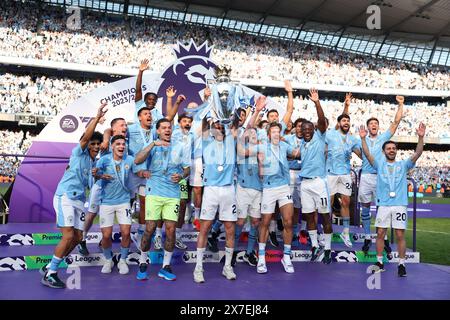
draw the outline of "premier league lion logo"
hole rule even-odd
[[[174,49],[177,60],[163,72],[161,78],[164,79],[160,85],[157,93],[159,97],[164,97],[162,103],[162,110],[164,115],[166,112],[166,89],[170,86],[174,86],[178,94],[185,94],[187,101],[178,112],[182,113],[187,103],[194,102],[200,105],[203,101],[202,93],[206,86],[209,80],[213,80],[216,64],[210,58],[211,52],[213,47],[208,46],[207,41],[198,47],[192,39],[187,45],[182,45],[179,41]]]

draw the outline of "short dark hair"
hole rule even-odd
[[[350,122],[350,117],[349,115],[344,113],[344,114],[339,115],[337,119],[338,123],[339,122],[343,119],[345,118],[349,120]]]
[[[396,147],[397,149],[398,147],[397,143],[391,140],[388,141],[384,142],[382,146],[382,150],[384,151],[385,150],[385,146],[389,144],[394,144]]]
[[[271,129],[271,128],[276,127],[278,127],[280,131],[281,134],[282,126],[280,123],[276,122],[272,122],[268,125],[267,130],[266,128],[268,135],[269,133]]]
[[[311,126],[315,127],[313,122],[309,121],[310,120],[306,120],[302,122],[302,128],[307,125],[313,125]]]
[[[147,97],[151,95],[155,96],[156,99],[158,99],[158,95],[156,93],[152,92],[147,92],[144,96],[144,102],[146,101]]]
[[[120,117],[119,118],[115,118],[111,121],[110,126],[113,127],[113,126],[116,122],[121,120],[125,121],[125,119]]]
[[[296,119],[293,126],[296,127],[298,123],[302,123],[308,120],[304,119],[305,118],[299,118],[297,119]]]
[[[374,121],[373,120],[377,122],[379,125],[379,121],[376,117],[373,117],[369,118],[366,122],[366,126],[368,126],[370,121]]]
[[[180,123],[183,118],[186,118],[191,120],[192,121],[193,121],[193,117],[188,115],[187,113],[185,113],[181,114],[178,118],[178,122]]]
[[[115,141],[120,140],[125,140],[126,142],[126,139],[124,135],[116,135],[112,137],[111,142],[111,146]]]
[[[97,141],[95,140],[102,142],[103,140],[103,134],[97,131],[95,131],[92,136],[90,140],[91,141]]]
[[[245,109],[242,107],[238,107],[236,110],[236,114],[238,114],[238,115],[242,112],[246,113],[246,109]]]
[[[267,114],[267,118],[269,115],[269,114],[274,112],[278,114],[279,114],[277,110],[276,109],[272,109],[268,111]]]
[[[264,124],[269,122],[267,120],[263,120],[259,122],[258,127],[261,129]]]
[[[161,123],[168,122],[170,125],[171,123],[171,121],[166,118],[162,118],[158,120],[156,124],[156,129],[160,129],[159,128],[161,124]]]
[[[140,115],[143,110],[147,110],[151,112],[151,109],[149,107],[145,106],[141,108],[140,108],[137,114],[139,117]]]

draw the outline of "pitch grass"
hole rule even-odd
[[[8,188],[9,187],[3,184],[0,184],[0,194],[3,195],[5,194]]]
[[[421,257],[420,258],[421,262],[445,265],[450,265],[450,218],[418,218],[416,225],[417,232],[416,233],[416,251],[420,252]],[[409,218],[406,234],[407,248],[412,249],[413,247],[413,234],[412,230],[413,226],[413,221]],[[376,229],[372,224],[372,230]],[[390,231],[388,231],[389,236],[390,238]]]

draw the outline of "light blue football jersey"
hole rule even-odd
[[[260,191],[262,191],[262,185],[261,181],[259,177],[259,170],[257,157],[258,145],[253,145],[245,144],[243,147],[247,149],[250,148],[251,155],[248,157],[242,157],[238,155],[237,166],[237,180],[240,186],[244,188],[248,188]]]
[[[351,166],[350,161],[353,150],[359,149],[359,144],[357,139],[353,136],[348,133],[344,135],[340,130],[333,129],[327,130],[326,139],[325,139],[327,146],[327,153],[326,166],[328,175],[346,175],[350,174]]]
[[[91,174],[91,170],[95,162],[91,158],[87,147],[83,150],[79,143],[72,151],[68,166],[65,171],[63,176],[58,185],[55,194],[58,196],[65,194],[69,199],[85,201],[86,197],[85,190],[92,183]]]
[[[147,160],[147,164],[148,168],[151,172],[151,177],[147,179],[146,190],[146,195],[154,195],[169,198],[180,198],[180,188],[179,183],[173,182],[170,177],[174,174],[178,174],[183,175],[183,168],[190,167],[191,161],[189,149],[180,141],[171,139],[171,143],[170,146],[157,146],[153,147]]]
[[[376,202],[377,206],[408,206],[408,196],[407,189],[408,185],[407,178],[407,174],[410,169],[414,168],[415,165],[410,158],[392,163],[387,162],[385,155],[382,155],[377,158],[374,158],[374,167],[377,171],[377,181],[376,194],[377,198]],[[391,192],[394,192],[395,196],[391,197]]]
[[[366,140],[370,154],[375,158],[379,158],[384,155],[382,151],[382,146],[385,142],[391,140],[392,135],[389,129],[385,133],[379,134],[373,139],[368,137],[367,135]],[[367,174],[375,174],[377,173],[376,169],[372,167],[372,166],[363,153],[362,169],[362,173]],[[358,143],[358,147],[362,150],[361,140],[359,138]]]
[[[233,184],[236,164],[236,140],[227,128],[225,138],[223,141],[217,141],[211,136],[203,140],[203,159],[204,167],[203,182],[205,186],[224,186]]]
[[[310,178],[319,177],[324,178],[326,175],[326,162],[325,157],[326,139],[327,131],[321,134],[320,130],[316,129],[312,138],[309,142],[303,140],[300,148],[301,154],[302,168],[300,174],[301,177],[306,178]]]
[[[290,182],[289,165],[287,158],[288,155],[291,155],[294,149],[287,143],[281,140],[277,146],[271,143],[267,143],[258,145],[258,152],[264,154],[263,173],[263,188],[266,189],[273,188],[285,185],[289,185]]]
[[[111,175],[113,178],[110,180],[100,179],[102,185],[101,204],[112,205],[117,205],[129,202],[130,198],[129,179],[131,172],[135,167],[133,156],[128,156],[120,161],[113,160],[112,154],[101,157],[97,162],[98,173]]]

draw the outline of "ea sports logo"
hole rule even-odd
[[[78,127],[78,121],[74,116],[70,115],[64,115],[60,120],[60,126],[63,131],[67,133],[71,133],[75,131]]]

